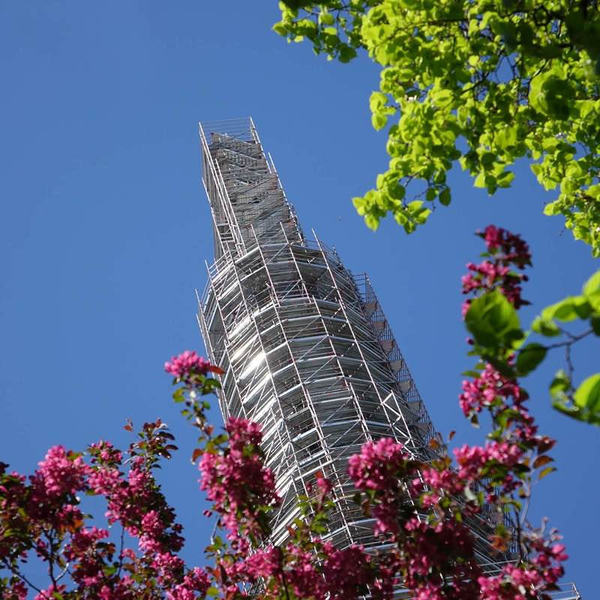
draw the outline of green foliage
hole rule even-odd
[[[532,331],[546,337],[563,337],[549,346],[538,344],[530,344],[522,349],[517,358],[517,369],[525,374],[536,368],[545,357],[545,352],[551,348],[564,348],[567,372],[561,369],[556,374],[549,388],[553,404],[556,409],[575,419],[600,426],[600,374],[593,375],[585,379],[576,390],[573,386],[573,368],[571,362],[571,349],[574,344],[591,335],[600,336],[600,271],[596,271],[584,285],[580,296],[571,296],[545,308],[532,324]],[[565,329],[563,323],[571,323],[576,320],[590,326],[579,333],[574,333]],[[533,352],[532,356],[522,355]],[[531,363],[534,368],[528,369]]]
[[[573,390],[571,379],[563,370],[559,370],[551,384],[550,389],[553,400],[553,406],[558,410],[571,417],[581,421],[596,425],[600,425],[600,373],[592,375],[584,380],[576,390]]]
[[[427,220],[432,204],[448,205],[452,198],[446,174],[457,162],[474,177],[474,184],[492,193],[511,185],[514,175],[510,168],[521,156],[530,159],[538,181],[546,190],[557,190],[557,198],[544,208],[547,215],[563,215],[574,236],[590,245],[595,256],[600,256],[600,77],[600,11],[595,0],[328,0],[318,3],[299,0],[280,2],[282,18],[273,28],[291,41],[310,40],[315,51],[347,63],[363,48],[381,68],[380,88],[369,98],[373,125],[377,130],[387,128],[388,170],[377,178],[376,188],[353,202],[370,228],[376,228],[379,220],[390,212],[408,233]]]
[[[589,376],[576,389],[573,384],[573,367],[571,359],[571,350],[576,343],[592,335],[600,336],[600,270],[585,282],[580,296],[570,296],[544,309],[540,315],[534,319],[530,332],[522,332],[517,311],[498,288],[483,294],[472,301],[465,315],[465,324],[473,339],[474,348],[471,354],[482,358],[479,369],[488,361],[502,374],[511,379],[528,375],[537,369],[546,358],[549,350],[563,348],[565,355],[566,371],[562,369],[557,372],[549,387],[553,405],[559,411],[575,419],[600,426],[600,373]],[[559,338],[548,345],[537,342],[525,343],[525,338],[536,333],[545,338]],[[577,333],[564,329],[564,323],[584,325],[584,329]],[[464,375],[477,376],[477,371],[470,371]]]
[[[484,294],[472,301],[465,316],[465,322],[468,329],[473,336],[476,345],[490,350],[509,349],[513,347],[514,343],[521,339],[523,335],[516,310],[498,289]]]
[[[546,337],[552,337],[560,335],[563,331],[560,324],[577,320],[588,321],[591,328],[586,334],[591,333],[600,334],[595,328],[595,324],[600,318],[600,269],[589,278],[582,288],[582,294],[578,296],[570,296],[543,309],[540,315],[533,320],[532,327],[533,331]],[[571,338],[582,337],[570,333]]]
[[[519,375],[526,375],[536,369],[545,358],[547,353],[547,348],[539,343],[530,343],[523,347],[517,355],[516,364],[517,371]]]
[[[574,398],[576,406],[589,416],[587,420],[594,419],[597,424],[600,424],[600,374],[597,373],[585,379],[576,390],[574,394]]]

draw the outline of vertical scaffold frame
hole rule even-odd
[[[389,436],[402,443],[414,457],[426,462],[443,449],[367,274],[351,275],[338,256],[314,235],[314,241],[307,240],[286,197],[271,158],[265,154],[252,119],[200,124],[204,186],[210,203],[215,239],[215,262],[207,267],[208,281],[204,294],[198,296],[198,319],[209,357],[225,370],[218,399],[224,416],[244,417],[262,424],[267,466],[274,471],[283,502],[273,520],[273,543],[283,542],[294,519],[298,517],[297,497],[307,492],[319,471],[332,479],[334,506],[326,538],[340,548],[356,543],[375,550],[381,547],[370,520],[352,500],[353,489],[346,472],[348,458],[367,441]],[[502,566],[487,540],[489,522],[473,522],[478,557],[490,572]]]

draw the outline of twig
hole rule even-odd
[[[22,574],[5,559],[3,559],[2,562],[7,569],[15,576],[25,583],[40,594],[42,594],[44,598],[47,598],[46,593],[32,583]]]

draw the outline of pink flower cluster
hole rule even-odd
[[[275,480],[272,471],[264,466],[262,454],[259,447],[262,437],[259,425],[246,420],[231,417],[227,420],[225,428],[229,436],[228,447],[222,452],[205,452],[202,456],[199,466],[201,473],[201,488],[207,492],[207,498],[213,502],[214,509],[221,517],[221,523],[228,529],[231,540],[246,546],[248,534],[262,538],[263,532],[261,522],[254,517],[261,507],[272,507],[280,504],[280,499],[275,490]]]
[[[319,539],[311,541],[314,551],[301,547],[295,543],[288,543],[284,550],[274,547],[256,551],[230,570],[245,581],[271,580],[271,585],[261,597],[277,599],[285,597],[284,588],[289,586],[288,592],[293,592],[293,597],[317,600],[356,600],[367,591],[367,586],[374,582],[375,569],[369,556],[362,547],[354,546],[341,550],[337,549],[329,543],[323,543]],[[319,555],[325,555],[322,560]]]
[[[351,456],[348,463],[348,472],[354,483],[358,489],[369,490],[386,491],[393,489],[399,485],[398,475],[404,470],[404,466],[408,456],[405,452],[402,445],[390,438],[382,438],[375,442],[367,442],[362,446],[360,454]]]
[[[456,496],[460,495],[464,490],[466,483],[458,474],[455,470],[441,466],[441,468],[432,467],[424,468],[420,471],[419,476],[411,482],[411,490],[417,497],[420,493],[420,502],[424,508],[434,508],[438,506],[442,498],[448,494]]]
[[[402,483],[402,478],[408,474],[408,463],[409,457],[404,450],[402,445],[389,438],[382,438],[376,442],[368,442],[363,445],[360,453],[350,457],[348,464],[348,473],[357,489],[365,492],[372,491],[378,492],[378,502],[373,509],[373,515],[376,520],[375,529],[377,533],[395,535],[398,531],[398,513],[400,502],[400,495],[399,491]]]
[[[468,263],[467,267],[470,272],[462,277],[462,293],[483,292],[499,289],[505,296],[517,308],[530,303],[521,297],[522,290],[521,283],[527,280],[527,276],[511,270],[511,266],[522,269],[531,264],[531,257],[528,246],[519,236],[500,228],[491,225],[479,234],[486,242],[488,252],[486,260],[478,264]],[[462,313],[464,317],[470,305],[471,300],[467,299],[463,304]]]
[[[62,584],[57,584],[52,583],[47,589],[42,591],[35,596],[34,600],[49,600],[62,597],[62,596],[66,590],[66,585]]]
[[[564,574],[564,568],[561,563],[569,557],[564,553],[565,545],[552,543],[540,538],[530,540],[535,555],[531,559],[531,568],[521,568],[514,564],[506,565],[498,576],[480,577],[478,581],[481,591],[481,597],[487,600],[550,600],[552,596],[544,593],[557,583]]]
[[[320,474],[317,474],[316,484],[320,495],[323,498],[327,497],[331,493],[333,486],[332,481],[324,477]]]
[[[236,566],[235,570],[236,574],[244,574],[250,582],[256,582],[262,578],[267,579],[280,574],[282,570],[282,563],[283,555],[280,549],[276,547],[270,546],[265,549],[259,549],[245,558]]]
[[[417,516],[410,507],[414,501],[424,509],[440,509],[440,502],[450,494],[461,494],[466,484],[465,479],[449,467],[449,463],[443,461],[429,468],[425,468],[406,453],[401,444],[386,438],[364,444],[360,453],[349,459],[349,473],[357,489],[366,493],[368,511],[376,520],[375,531],[397,541],[397,547],[390,551],[379,571],[379,577],[384,577],[387,581],[377,579],[373,584],[379,598],[389,599],[393,597],[393,587],[390,583],[398,574],[405,586],[412,590],[416,599],[439,600],[450,598],[478,598],[477,578],[481,574],[474,557],[472,535],[463,522],[452,518],[442,518],[431,521]]]
[[[0,463],[0,544],[0,557],[4,566],[15,575],[7,586],[0,577],[0,597],[6,600],[25,600],[28,591],[19,578],[19,563],[30,549],[34,549],[40,559],[50,565],[47,572],[66,572],[64,565],[69,564],[68,577],[43,589],[35,596],[39,600],[49,600],[58,594],[65,597],[91,597],[103,600],[134,600],[141,597],[155,599],[167,597],[176,600],[188,600],[204,597],[209,585],[208,575],[202,568],[186,572],[184,562],[175,554],[182,548],[181,526],[176,523],[174,511],[167,503],[152,475],[152,467],[156,462],[154,453],[164,450],[163,439],[172,439],[161,422],[144,425],[143,441],[131,444],[127,461],[123,464],[123,454],[106,441],[90,446],[88,456],[73,453],[58,445],[50,449],[27,484],[25,478],[17,474],[8,474],[4,465]],[[139,554],[130,548],[124,548],[118,554],[108,529],[86,526],[87,516],[80,511],[78,491],[106,499],[108,523],[119,522],[130,535],[138,538]]]
[[[26,600],[28,595],[28,591],[27,587],[23,581],[19,580],[14,580],[2,590],[3,595],[2,596],[2,600]]]
[[[415,592],[415,598],[423,600],[443,600],[450,599],[471,600],[479,599],[477,579],[481,572],[474,558],[473,541],[472,535],[464,524],[453,519],[447,519],[431,524],[420,518],[414,516],[404,524],[405,538],[398,552],[398,568],[402,572],[404,585]]]
[[[463,391],[459,397],[459,402],[465,416],[470,417],[477,413],[481,412],[483,408],[489,409],[495,406],[500,406],[505,403],[508,399],[512,398],[515,404],[520,404],[523,398],[522,390],[516,382],[507,378],[502,375],[493,367],[488,363],[481,372],[478,377],[472,380],[463,380],[462,385]]]
[[[177,584],[166,593],[166,600],[196,600],[199,598],[204,598],[210,586],[210,580],[207,572],[203,569],[196,567],[184,575],[182,583]]]
[[[166,372],[172,374],[174,377],[184,381],[188,380],[194,374],[206,375],[210,371],[216,369],[210,362],[203,357],[198,356],[196,352],[187,350],[177,356],[173,356],[170,361],[165,362],[164,368]]]
[[[522,281],[527,281],[527,275],[516,273],[510,270],[509,267],[494,263],[486,260],[479,264],[467,263],[467,267],[470,273],[462,277],[462,293],[467,294],[474,291],[488,291],[499,288],[504,295],[517,309],[524,305],[530,303],[521,297],[522,290],[521,285]],[[471,301],[466,301],[463,306],[463,315],[467,313],[464,306],[468,307]]]
[[[73,495],[77,492],[85,489],[85,477],[89,471],[82,456],[78,456],[73,453],[68,453],[63,446],[58,445],[49,449],[44,459],[38,463],[38,469],[32,478],[37,493],[49,499],[56,498],[65,495]]]
[[[92,527],[88,528],[82,528],[73,533],[70,542],[64,549],[64,557],[73,565],[72,574],[74,582],[86,588],[92,588],[106,584],[104,573],[105,558],[111,558],[114,550],[112,545],[104,547],[105,553],[102,549],[101,541],[109,537],[109,530]]]
[[[323,565],[323,575],[326,587],[323,599],[327,598],[331,600],[344,600],[358,598],[361,591],[365,591],[366,586],[373,583],[375,572],[371,559],[361,546],[354,546],[341,550],[336,549],[330,544],[325,544],[324,547],[327,557]]]
[[[381,598],[392,598],[392,581],[398,576],[419,600],[458,600],[505,599],[543,597],[544,590],[551,589],[562,573],[559,562],[565,558],[559,545],[554,556],[549,550],[548,538],[533,538],[520,531],[518,541],[513,540],[517,533],[503,524],[504,506],[515,506],[520,497],[527,496],[531,472],[553,460],[544,454],[552,447],[553,440],[537,434],[537,426],[524,405],[528,397],[517,381],[504,376],[489,363],[473,380],[463,382],[460,404],[465,415],[475,420],[484,409],[490,413],[494,428],[485,446],[464,446],[454,451],[458,468],[453,468],[451,459],[443,454],[426,465],[420,464],[406,456],[401,446],[390,440],[367,443],[349,462],[349,473],[357,489],[363,492],[362,506],[368,515],[376,518],[376,532],[388,534],[397,544],[379,565],[379,576],[373,586]],[[478,293],[498,289],[517,308],[523,305],[520,283],[527,278],[510,270],[512,266],[521,269],[532,262],[528,247],[520,238],[502,229],[490,226],[481,235],[486,241],[489,259],[479,265],[469,264],[470,274],[463,278],[463,293]],[[512,540],[525,549],[523,562],[507,566],[500,576],[484,577],[475,558],[473,533],[466,523],[492,511],[498,513],[498,526],[484,517],[489,527],[490,546],[499,552],[506,552]]]
[[[465,415],[472,418],[485,409],[490,413],[495,428],[485,446],[463,446],[455,450],[456,468],[443,452],[423,463],[389,437],[367,442],[348,462],[348,473],[359,493],[362,510],[390,546],[386,553],[374,554],[357,545],[341,550],[319,538],[333,504],[329,498],[333,484],[318,471],[315,485],[301,506],[303,515],[288,529],[288,539],[280,546],[267,545],[270,515],[281,502],[275,488],[274,474],[265,466],[260,425],[243,419],[228,418],[225,436],[212,437],[213,428],[203,422],[199,465],[201,484],[219,517],[219,525],[226,529],[228,542],[217,541],[206,549],[214,558],[214,566],[188,569],[177,554],[183,545],[182,530],[152,474],[160,456],[168,458],[173,438],[160,420],[145,425],[137,442],[130,445],[127,459],[107,441],[90,446],[87,459],[60,446],[51,448],[28,484],[25,478],[0,467],[0,560],[13,575],[0,581],[0,599],[26,600],[28,590],[19,578],[18,562],[32,550],[51,566],[69,564],[69,575],[38,593],[37,600],[48,600],[56,594],[105,600],[199,600],[209,592],[226,600],[238,600],[252,596],[258,588],[263,599],[357,600],[368,595],[375,600],[392,600],[399,582],[419,600],[548,600],[544,594],[563,576],[564,546],[557,543],[557,535],[525,529],[517,535],[501,523],[496,528],[487,520],[479,530],[500,553],[512,542],[518,542],[523,554],[521,562],[509,563],[496,575],[484,576],[475,558],[474,538],[468,522],[492,510],[504,516],[503,506],[513,507],[534,470],[552,460],[545,455],[554,441],[538,434],[536,424],[524,405],[528,394],[489,364],[472,381],[464,382],[460,402]],[[502,229],[489,226],[482,235],[495,262],[476,272],[481,281],[470,292],[494,285],[506,294],[507,262],[523,267],[530,261],[526,243]],[[78,491],[105,498],[108,524],[119,523],[137,542],[137,549],[116,547],[108,529],[86,526]],[[188,388],[207,394],[205,374],[222,371],[194,353],[186,352],[166,363],[165,369]]]
[[[135,457],[132,461],[126,480],[117,469],[100,467],[90,478],[90,488],[97,494],[102,495],[107,499],[108,509],[106,513],[109,523],[121,522],[130,535],[139,537],[139,549],[148,554],[158,554],[168,552],[177,552],[183,546],[183,539],[180,534],[182,527],[174,522],[174,512],[166,503],[163,496],[158,491],[151,473],[143,467],[143,459]]]
[[[499,228],[493,225],[488,225],[483,232],[478,232],[478,235],[484,239],[488,252],[500,255],[503,261],[514,263],[521,268],[531,264],[531,255],[528,244],[518,235],[502,228]]]
[[[467,482],[482,482],[489,478],[490,483],[481,484],[491,493],[496,492],[495,487],[501,485],[504,493],[508,493],[519,487],[512,474],[512,470],[523,458],[524,452],[517,444],[506,442],[488,442],[483,446],[471,446],[465,445],[454,450],[455,457],[459,466],[458,476]]]
[[[516,381],[508,378],[499,373],[493,366],[487,363],[479,375],[471,380],[463,380],[462,385],[463,392],[459,395],[459,403],[466,417],[473,417],[484,409],[488,410],[495,421],[501,418],[505,421],[504,429],[506,435],[516,443],[521,444],[523,448],[536,449],[541,452],[547,451],[554,445],[554,441],[546,436],[537,435],[538,428],[525,406],[527,394]]]

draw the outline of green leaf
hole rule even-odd
[[[324,25],[333,25],[335,21],[334,15],[330,13],[326,12],[321,12],[319,19],[320,23]]]
[[[549,388],[551,396],[555,399],[560,399],[564,397],[565,393],[570,389],[571,383],[570,379],[564,370],[560,369],[555,375],[555,376],[551,383]]]
[[[447,206],[450,204],[451,200],[451,194],[449,188],[445,188],[440,192],[439,196],[439,200],[442,205]]]
[[[173,399],[176,403],[180,403],[184,401],[185,397],[184,388],[178,388],[172,395]]]
[[[511,366],[505,359],[499,359],[493,356],[486,355],[486,360],[499,372],[506,377],[510,379],[514,379],[517,375],[516,371]]]
[[[372,124],[374,128],[374,129],[379,130],[383,129],[385,126],[387,122],[387,116],[383,114],[379,113],[373,113],[372,116]]]
[[[279,35],[284,36],[286,36],[288,32],[288,28],[287,27],[284,23],[280,22],[274,24],[272,28],[273,31]]]
[[[542,311],[541,316],[545,321],[557,320],[565,322],[571,321],[577,318],[577,313],[575,309],[574,297],[567,297],[559,302],[547,307]]]
[[[585,297],[588,301],[594,311],[600,313],[600,270],[590,277],[583,287],[583,293]]]
[[[404,198],[406,193],[405,187],[397,183],[392,184],[394,185],[389,185],[386,190],[388,195],[393,199],[401,202]]]
[[[486,175],[484,172],[480,172],[475,179],[474,184],[475,187],[481,188],[485,188],[486,186]]]
[[[357,54],[355,49],[347,45],[342,45],[339,51],[339,59],[341,63],[346,63],[355,58]]]
[[[309,3],[304,0],[280,0],[281,3],[293,10],[296,11],[301,8],[307,5]]]
[[[552,472],[557,471],[556,467],[552,466],[549,466],[539,472],[538,479],[539,480],[543,479],[546,476]]]
[[[375,113],[381,110],[387,103],[387,96],[381,92],[375,91],[370,95],[369,106],[371,111]]]
[[[585,379],[580,385],[575,392],[574,395],[575,404],[590,413],[595,414],[600,418],[600,372]]]
[[[530,343],[522,348],[517,357],[516,365],[519,375],[526,375],[536,369],[545,358],[547,353],[547,348],[539,343]]]
[[[473,300],[465,316],[465,323],[467,328],[473,336],[477,344],[488,348],[511,347],[515,340],[523,337],[517,313],[514,307],[497,289]]]
[[[574,309],[577,315],[581,319],[586,319],[592,314],[593,310],[591,305],[585,296],[578,296],[573,299],[573,303]]]
[[[600,291],[600,270],[599,270],[590,277],[584,285],[582,291],[585,296],[590,296]]]
[[[471,377],[476,378],[480,376],[481,374],[481,372],[476,370],[469,370],[462,372],[461,375],[467,377]]]
[[[552,216],[558,214],[560,214],[560,204],[557,202],[550,202],[544,207],[543,211],[545,215]],[[539,165],[534,165],[533,164],[532,169],[533,171],[533,167],[539,167]],[[536,172],[535,169],[534,172]]]
[[[540,334],[546,337],[553,337],[557,336],[561,334],[561,332],[557,325],[554,322],[546,320],[538,316],[534,320],[530,328],[535,332]]]
[[[514,172],[509,171],[505,171],[500,175],[498,176],[497,181],[499,187],[503,187],[505,188],[510,186],[515,176]]]
[[[581,118],[585,119],[595,108],[595,103],[592,99],[578,102],[578,106],[580,113]]]
[[[378,228],[379,224],[379,219],[373,215],[372,214],[369,214],[365,215],[365,222],[368,227],[374,231]]]
[[[441,108],[445,108],[451,103],[453,96],[452,92],[447,89],[442,89],[431,93],[431,98],[437,106]]]
[[[496,136],[496,142],[500,147],[505,148],[512,146],[516,143],[517,139],[517,126],[511,127],[505,127],[500,130]]]

